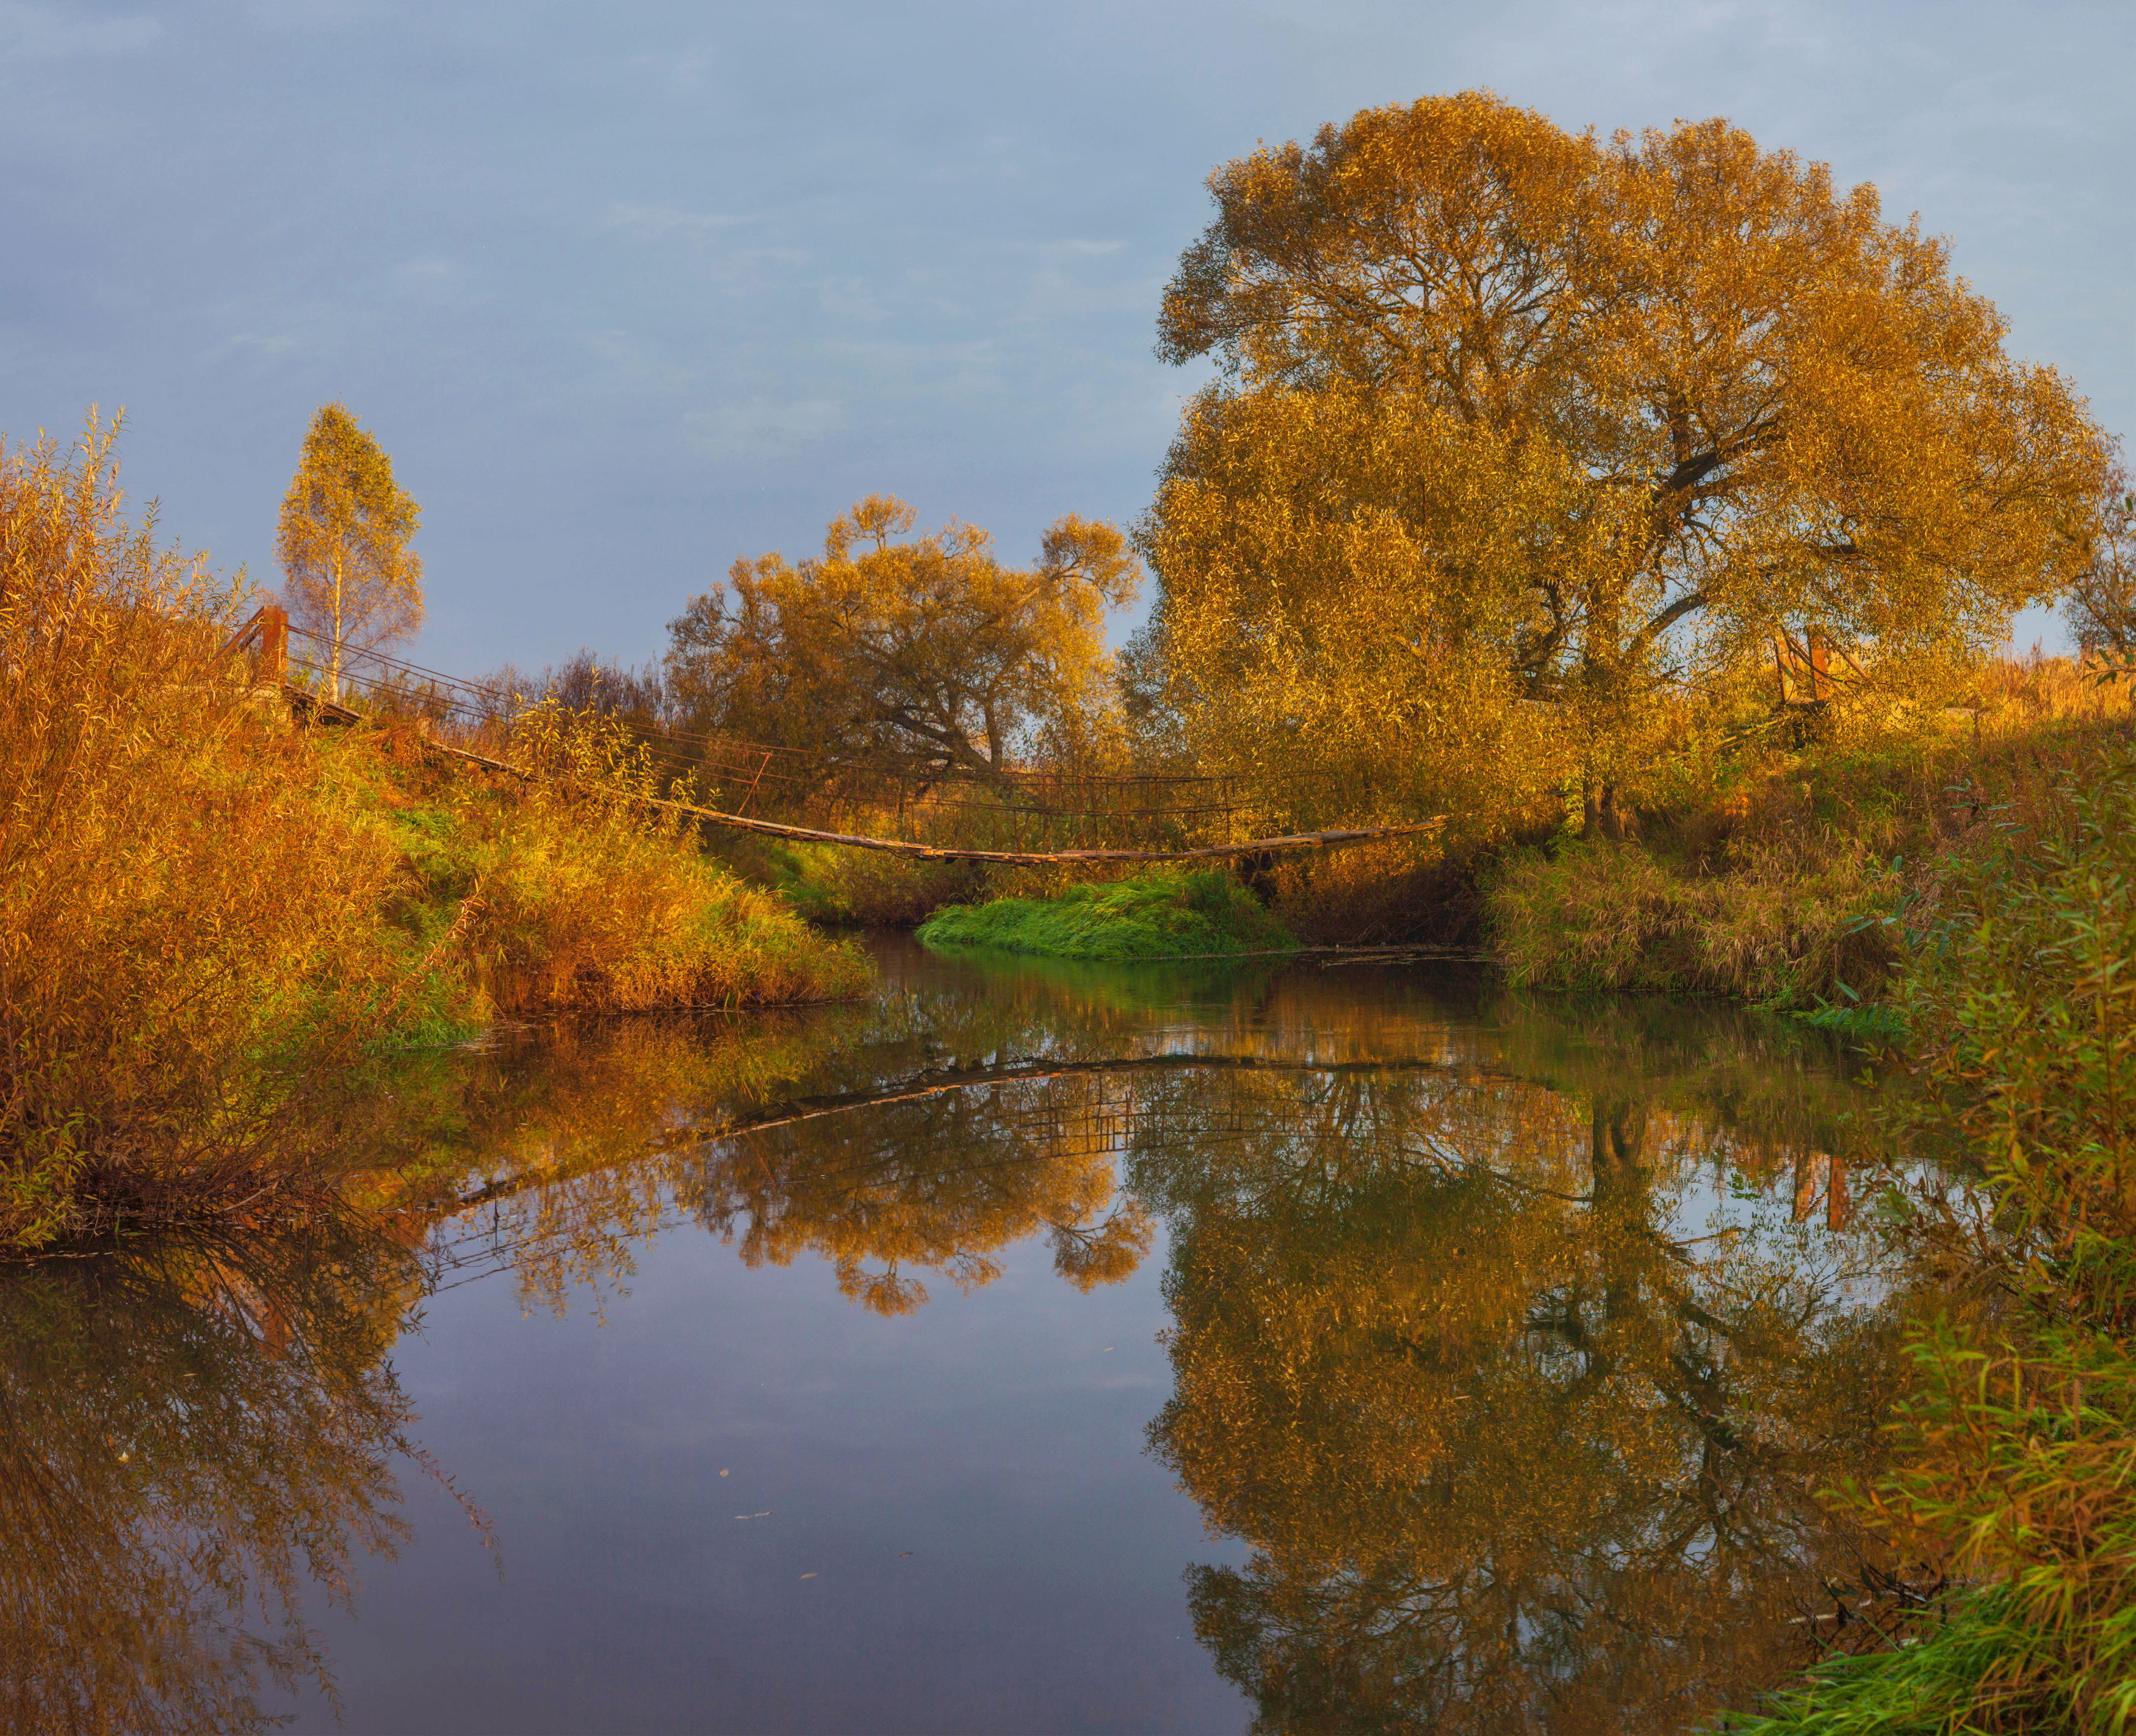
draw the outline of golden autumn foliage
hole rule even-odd
[[[318,410],[305,436],[301,462],[284,498],[276,550],[285,576],[285,602],[296,624],[326,638],[329,688],[338,700],[344,647],[372,647],[415,633],[423,623],[422,563],[409,546],[420,522],[420,508],[394,479],[391,458],[341,403]]]
[[[781,746],[814,749],[901,770],[926,782],[951,773],[998,774],[1013,748],[1046,731],[1080,733],[1104,696],[1103,609],[1126,603],[1139,585],[1139,569],[1115,528],[1068,515],[1048,529],[1035,567],[1002,566],[984,530],[957,522],[915,537],[914,510],[891,496],[871,496],[829,526],[822,555],[793,565],[776,553],[735,562],[725,590],[701,594],[673,623],[667,667],[672,703],[693,727]]]
[[[522,718],[518,745],[553,759],[557,782],[487,788],[439,769],[414,730],[297,730],[277,688],[248,686],[243,659],[218,653],[246,599],[197,557],[160,545],[152,521],[129,522],[119,484],[113,429],[92,422],[78,447],[0,448],[0,1249],[13,1251],[195,1220],[279,1223],[332,1206],[355,1142],[379,1102],[346,1091],[367,1050],[382,1040],[448,1034],[466,1018],[525,1010],[819,999],[864,990],[867,965],[702,856],[694,839],[638,800],[576,796],[564,779],[645,774],[598,719],[566,726],[548,707]]]
[[[1852,650],[1870,685],[1910,694],[2001,638],[2012,609],[2058,592],[2089,560],[2110,445],[2063,377],[2005,355],[2002,317],[1952,273],[1942,241],[1885,221],[1873,187],[1837,192],[1828,173],[1717,119],[1605,140],[1472,91],[1362,112],[1342,127],[1227,163],[1210,178],[1217,216],[1183,256],[1163,307],[1160,355],[1216,359],[1221,376],[1190,405],[1141,540],[1162,584],[1153,633],[1187,724],[1216,763],[1268,778],[1305,765],[1351,766],[1382,806],[1532,798],[1572,784],[1610,831],[1618,785],[1636,780],[1668,701],[1723,692],[1784,624]]]
[[[281,1110],[317,1069],[346,1055],[411,960],[384,912],[397,878],[395,852],[325,792],[318,765],[212,657],[236,602],[201,559],[158,545],[152,521],[129,523],[118,485],[114,429],[94,423],[70,453],[49,440],[0,453],[0,1246],[33,1246],[67,1236],[237,1206],[270,1212],[317,1181],[328,1141]]]

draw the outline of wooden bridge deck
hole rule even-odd
[[[1340,828],[1258,838],[1232,843],[1168,849],[1081,848],[1052,851],[1002,851],[949,846],[806,827],[633,793],[629,799],[716,826],[794,841],[883,852],[928,860],[968,861],[1003,866],[1153,864],[1279,854],[1427,834],[1444,825],[1444,815],[1403,824]],[[323,721],[353,725],[371,720],[367,714],[286,681],[281,685],[293,710],[303,711]],[[434,753],[528,781],[539,774],[479,753],[430,738],[425,744]]]

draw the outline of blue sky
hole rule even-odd
[[[741,554],[813,550],[826,521],[867,492],[901,492],[932,523],[953,514],[987,526],[1017,560],[1061,512],[1134,518],[1193,379],[1151,354],[1160,288],[1207,214],[1203,179],[1219,162],[1373,104],[1483,85],[1570,126],[1638,127],[1717,114],[1881,190],[1891,217],[1916,211],[2012,321],[2013,351],[2065,368],[2116,433],[2135,427],[2129,167],[2136,158],[2136,7],[2116,4],[1360,3],[814,6],[262,0],[137,5],[0,3],[0,430],[71,432],[89,404],[125,407],[128,490],[161,499],[167,532],[271,582],[274,517],[311,411],[338,396],[378,435],[422,506],[431,618],[417,655],[451,672],[556,661],[583,645],[632,662],[658,653],[668,620]]]

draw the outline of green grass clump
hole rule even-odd
[[[1900,1649],[1828,1656],[1788,1690],[1772,1697],[1755,1714],[1723,1718],[1717,1729],[1729,1736],[1956,1736],[1958,1733],[2076,1729],[2067,1694],[2011,1692],[2014,1681],[2052,1666],[2052,1659],[2033,1655],[2038,1632],[2019,1614],[2018,1600],[2005,1588],[1997,1587],[1954,1597],[1934,1625]]]
[[[1056,958],[1116,962],[1294,950],[1299,943],[1245,887],[1222,872],[1158,870],[1122,881],[1072,886],[1050,900],[1007,899],[943,909],[918,932],[920,939],[931,946],[981,947]]]
[[[1889,1006],[1874,1003],[1831,1004],[1820,1001],[1813,1009],[1792,1011],[1789,1016],[1801,1023],[1859,1044],[1901,1046],[1909,1034],[1904,1016]]]

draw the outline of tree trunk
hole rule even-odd
[[[1648,1171],[1644,1161],[1648,1106],[1643,1101],[1596,1098],[1591,1103],[1591,1158],[1592,1194],[1596,1205],[1629,1208],[1642,1217],[1645,1211]]]
[[[1616,805],[1616,793],[1614,783],[1590,783],[1585,784],[1583,835],[1589,837],[1604,837],[1613,842],[1622,841],[1624,835],[1622,818]]]
[[[333,596],[332,621],[333,638],[329,655],[329,697],[337,705],[342,698],[340,677],[342,650],[344,557],[342,550],[337,547],[333,557]]]

